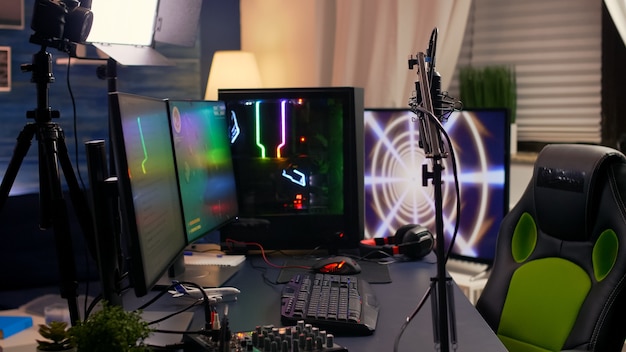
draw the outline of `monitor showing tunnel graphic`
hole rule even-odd
[[[509,193],[509,123],[507,111],[497,109],[454,112],[443,125],[451,139],[456,156],[459,181],[461,209],[460,226],[452,255],[483,262],[489,262],[493,259],[496,238],[501,220],[508,211]],[[399,226],[411,223],[421,224],[434,233],[435,225],[434,188],[429,184],[426,188],[422,184],[422,165],[432,166],[419,146],[419,133],[415,114],[408,109],[365,109],[365,183],[365,238],[391,236]],[[444,170],[442,176],[444,231],[447,240],[451,238],[457,218],[451,158],[443,159]]]

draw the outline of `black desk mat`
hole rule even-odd
[[[357,260],[357,261],[361,267],[361,273],[354,275],[360,278],[364,279],[371,284],[384,284],[392,282],[389,272],[388,265],[371,261]],[[305,271],[307,269],[297,268],[282,268],[277,279],[277,283],[286,283],[297,273]],[[289,258],[282,264],[285,266],[310,266],[317,260],[314,258]]]

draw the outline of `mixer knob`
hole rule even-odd
[[[334,335],[332,334],[327,334],[326,339],[326,347],[328,348],[332,348],[334,345]]]
[[[307,337],[306,340],[305,347],[305,351],[313,351],[313,341],[311,337]]]

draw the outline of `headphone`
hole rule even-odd
[[[391,255],[404,255],[409,258],[415,260],[420,259],[430,253],[434,246],[434,237],[425,227],[415,224],[409,224],[401,227],[397,230],[394,236],[385,237],[379,238],[379,237],[361,240],[359,247],[361,257],[376,258],[384,257],[384,253]]]

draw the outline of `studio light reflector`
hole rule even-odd
[[[153,37],[157,12],[158,0],[136,0],[132,1],[122,0],[92,0],[91,9],[94,15],[93,25],[86,42],[95,43],[117,44],[141,46],[151,46],[153,43]]]
[[[202,0],[93,0],[91,6],[94,17],[93,25],[87,41],[120,63],[126,65],[150,65],[155,66],[174,65],[174,62],[157,52],[154,48],[154,42],[160,42],[177,45],[194,46],[202,3]]]

